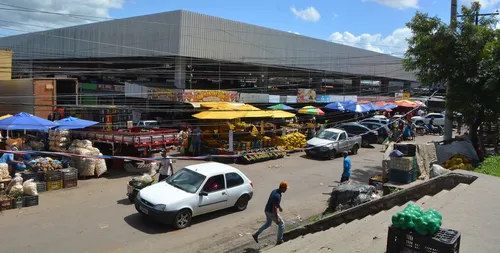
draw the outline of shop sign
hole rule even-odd
[[[300,103],[316,102],[316,91],[313,89],[298,89],[298,95],[297,102]]]
[[[280,96],[278,95],[269,95],[268,102],[269,103],[276,103],[276,104],[280,103]]]
[[[358,102],[358,96],[356,95],[352,95],[354,96],[344,96],[344,101],[346,101],[351,100],[356,102],[357,100]]]
[[[120,85],[104,84],[98,84],[97,87],[98,90],[103,91],[120,92],[125,92],[125,87],[124,85]]]
[[[97,90],[97,85],[92,83],[80,83],[80,88],[83,90]]]
[[[329,103],[330,101],[330,96],[326,95],[317,95],[316,98],[316,102],[319,103]]]
[[[175,89],[161,88],[150,88],[148,91],[148,98],[150,99],[154,99],[173,102],[179,102],[183,101],[183,94],[182,90]]]
[[[280,103],[286,103],[286,101],[287,97],[285,96],[280,96]]]
[[[183,96],[183,101],[186,102],[237,102],[238,98],[238,92],[234,91],[216,90],[185,90]]]
[[[330,95],[329,97],[329,101],[332,102],[341,102],[345,101],[344,98],[344,96],[340,95]]]
[[[267,94],[249,93],[239,93],[238,96],[239,97],[238,102],[245,103],[268,103],[269,99],[269,95]]]

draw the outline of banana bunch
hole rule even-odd
[[[296,132],[297,133],[293,133],[280,137],[278,141],[278,145],[282,146],[285,150],[291,150],[299,148],[304,148],[306,145],[306,136],[300,133]]]
[[[470,161],[464,156],[460,154],[458,154],[453,156],[443,164],[443,167],[452,170],[460,169],[463,170],[471,170],[474,168],[473,167]]]

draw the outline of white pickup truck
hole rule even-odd
[[[362,140],[361,136],[349,137],[347,133],[343,130],[334,128],[329,128],[320,131],[315,137],[307,141],[307,145],[305,151],[307,156],[316,157],[326,158],[332,160],[339,154],[345,151],[350,152],[354,155],[357,154],[358,150],[361,146]]]
[[[421,117],[422,116],[415,116],[411,118],[411,121],[417,125],[429,125],[429,123],[432,117],[434,119],[433,124],[433,125],[437,126],[441,126],[443,127],[445,123],[445,117],[443,114],[437,113],[430,113],[425,116]]]

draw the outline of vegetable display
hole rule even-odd
[[[427,236],[428,235],[433,235],[438,232],[442,224],[442,216],[439,212],[434,209],[430,209],[423,213],[419,206],[413,204],[409,204],[404,210],[393,215],[392,220],[392,226],[400,229],[407,230],[413,229],[419,234]]]
[[[298,148],[305,148],[306,146],[306,136],[300,133],[296,132],[297,133],[286,134],[288,135],[282,136],[280,137],[278,141],[278,145],[283,147],[286,150],[292,150]]]
[[[473,167],[469,159],[466,157],[460,154],[456,154],[446,161],[442,166],[447,169],[454,170],[458,169],[465,170],[471,170],[474,168]]]

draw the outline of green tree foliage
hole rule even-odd
[[[403,64],[407,71],[414,71],[421,84],[434,85],[432,84],[449,85],[449,89],[446,99],[446,109],[462,114],[463,122],[470,126],[471,139],[477,145],[477,132],[480,125],[484,122],[497,122],[500,115],[500,64],[500,33],[495,28],[496,20],[492,17],[480,17],[477,25],[475,24],[476,14],[480,13],[481,5],[475,1],[470,7],[462,6],[461,15],[455,24],[456,29],[436,17],[431,17],[427,14],[418,12],[406,26],[411,29],[413,35],[409,40],[409,47],[405,55]]]

